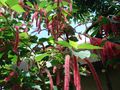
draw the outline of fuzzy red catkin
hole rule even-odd
[[[73,56],[74,64],[73,62],[74,66],[73,64],[74,72],[74,84],[76,88],[76,90],[81,90],[81,89],[80,76],[78,66],[76,56]]]
[[[14,27],[16,28],[16,35],[15,42],[13,50],[16,54],[17,52],[17,50],[19,42],[19,29],[18,31],[19,27],[18,26]]]
[[[50,90],[53,90],[53,80],[51,75],[48,69],[45,69],[46,72],[50,81]]]
[[[59,85],[60,83],[60,71],[58,69],[56,77],[56,85]]]
[[[65,66],[65,71],[64,84],[64,90],[69,90],[69,86],[70,76],[70,57],[71,56],[67,55],[65,57],[65,64],[64,68]]]

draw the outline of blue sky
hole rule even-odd
[[[39,35],[36,31],[36,33],[32,33],[36,28],[35,23],[34,21],[33,26],[29,33],[33,35],[35,35],[39,37],[40,38],[44,38],[42,37],[47,38],[48,36],[48,32],[45,30],[41,31]],[[76,25],[73,21],[70,25],[73,27],[75,27],[77,28],[75,28],[77,32],[83,33],[86,29],[85,25],[79,25],[81,26],[76,27],[77,25],[77,23]],[[88,23],[87,26],[88,27],[92,24],[90,23]],[[42,28],[43,30],[43,27]]]
[[[31,33],[36,29],[35,20],[33,23],[33,27],[31,29],[29,33],[33,35],[35,35],[39,38],[45,38],[49,37],[48,34],[49,33],[45,30],[41,31],[38,35],[38,32]],[[76,28],[76,32],[78,32],[83,33],[86,29],[85,25],[81,25],[77,27],[76,26],[79,24],[76,24],[73,22],[70,24],[73,28],[76,27],[75,30]],[[76,36],[78,40],[78,42],[76,43],[81,44],[87,42],[89,43],[90,42],[89,38],[88,38],[83,35],[81,35],[82,40],[79,39],[77,33],[76,35]],[[88,27],[92,24],[90,23],[88,23],[87,26]],[[33,47],[37,44],[33,44],[32,47]],[[46,45],[47,45],[47,42],[43,43]],[[41,24],[41,28],[44,29],[42,26]]]

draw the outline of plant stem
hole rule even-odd
[[[105,69],[105,74],[106,82],[108,90],[113,90],[111,82],[108,71],[109,70],[107,66]]]

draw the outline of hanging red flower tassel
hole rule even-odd
[[[67,55],[65,57],[65,64],[64,68],[65,66],[65,71],[64,84],[64,90],[69,90],[69,86],[70,76],[70,57],[71,56]]]
[[[99,51],[102,59],[103,64],[106,60],[112,60],[113,59],[120,58],[119,54],[120,56],[120,52],[119,48],[116,47],[120,47],[120,45],[109,41],[106,41],[104,44],[103,49],[101,50],[94,50],[94,54],[96,51]],[[94,45],[100,46],[102,43],[102,39],[98,38],[90,38],[90,42],[93,46]],[[96,54],[98,54],[97,52]]]
[[[48,69],[45,69],[45,71],[47,74],[50,81],[50,90],[53,90],[53,80],[51,75]]]
[[[93,75],[94,79],[96,82],[98,90],[103,90],[101,82],[93,66],[89,60],[88,59],[84,59],[87,63]]]
[[[103,23],[102,28],[104,31],[106,36],[108,36],[111,29],[111,24],[104,24]]]
[[[100,46],[102,42],[102,39],[93,37],[91,38],[90,39],[90,43],[93,45]]]
[[[21,88],[19,84],[14,84],[16,85],[13,85],[11,90],[21,90]]]
[[[58,70],[56,74],[56,85],[58,86],[60,83],[60,71]]]
[[[16,35],[15,42],[13,50],[16,54],[17,52],[17,51],[19,43],[19,29],[18,31],[19,27],[17,25],[15,28],[16,30],[15,37]]]
[[[76,56],[73,56],[74,64],[73,62],[74,65],[73,66],[74,72],[73,70],[74,74],[74,84],[76,88],[76,90],[81,90],[81,85],[80,81],[81,81],[78,67]]]

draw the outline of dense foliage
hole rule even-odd
[[[82,66],[88,64],[89,69],[93,75],[94,79],[95,79],[98,90],[103,90],[100,79],[91,62],[93,61],[88,58],[93,58],[95,59],[99,57],[105,67],[112,65],[118,65],[120,57],[120,26],[120,3],[116,0],[0,0],[0,87],[6,90],[35,90],[63,90],[61,89],[68,90],[82,90],[81,81],[81,74],[87,75],[87,68]],[[84,33],[80,33],[76,32],[75,27],[70,26],[71,22],[77,23],[77,27],[83,24],[91,23],[93,24],[89,27],[86,26],[86,30]],[[85,36],[90,38],[91,43],[78,44],[77,40],[78,42],[82,38],[81,35],[85,35]],[[48,33],[48,38],[41,38],[41,32],[45,32],[44,31]],[[77,33],[78,37],[75,37]]]

